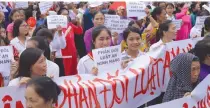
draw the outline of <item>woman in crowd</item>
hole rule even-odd
[[[151,6],[149,5],[147,5],[144,11],[145,11],[146,15],[147,15],[151,14],[152,10]]]
[[[209,41],[210,39],[205,39],[203,40],[202,40],[198,42],[197,43],[194,48],[194,54],[198,57],[199,57],[201,65],[200,76],[200,81],[202,81],[209,73],[210,75],[210,45]]]
[[[137,28],[138,29],[140,34],[142,33],[145,28],[145,20],[143,19],[135,21],[134,20],[130,21],[128,25],[129,28],[131,26]],[[123,33],[122,33],[119,35],[118,44],[121,44],[121,47],[122,51],[126,50],[128,46],[127,45],[123,37]],[[143,51],[141,47],[138,48]]]
[[[6,25],[4,12],[1,11],[0,14],[0,25],[4,27],[2,28],[6,28]]]
[[[9,41],[7,37],[5,27],[4,29],[3,25],[0,25],[0,34],[1,42],[1,46],[8,45],[9,45],[10,42]]]
[[[46,50],[48,51],[52,51],[49,49],[53,49],[49,47],[51,47],[50,44],[51,43],[53,39],[53,34],[51,30],[50,32],[50,30],[46,28],[43,28],[39,30],[36,34],[36,36],[43,37],[46,42],[48,46]],[[49,56],[46,56],[48,60],[52,60],[52,55],[51,52]]]
[[[166,11],[160,7],[156,7],[151,14],[152,15],[146,16],[150,19],[150,23],[147,27],[142,34],[142,39],[144,43],[146,43],[143,47],[143,51],[148,51],[148,50],[150,46],[151,45],[156,42],[156,33],[158,29],[159,25],[160,24],[166,20],[167,19],[166,15]]]
[[[35,77],[46,76],[47,67],[46,60],[45,56],[44,55],[42,50],[35,48],[28,48],[22,52],[20,56],[19,62],[19,66],[17,74],[15,75],[15,79],[14,79],[10,81],[8,86],[15,86],[23,84],[26,84],[30,79]]]
[[[203,28],[201,33],[201,37],[209,36],[210,34],[210,17],[207,17],[204,22],[204,28]]]
[[[54,81],[47,77],[36,77],[38,78],[34,78],[27,83],[26,92],[25,90],[26,107],[29,108],[55,108],[55,106],[54,106],[58,99],[58,95],[60,94],[61,90],[57,84]]]
[[[34,36],[36,37],[32,37],[27,43],[27,46],[25,47],[30,48],[37,48],[41,49],[44,53],[44,56],[47,58],[50,58],[50,52],[48,43],[46,42],[44,37],[38,36]],[[59,69],[58,65],[51,61],[47,59],[46,58],[47,67],[47,76],[53,76],[51,77],[55,78],[59,77]]]
[[[144,53],[139,50],[139,49],[141,45],[141,34],[138,28],[130,26],[124,30],[123,34],[124,40],[126,43],[128,47],[127,50],[122,52],[122,58],[123,62],[122,63],[122,68],[125,68],[126,67],[128,62],[127,60],[131,60],[136,58],[144,54]]]
[[[158,2],[158,7],[161,7],[162,9],[166,9],[166,2]]]
[[[84,36],[84,40],[86,48],[86,52],[89,53],[91,51],[91,47],[92,41],[91,42],[92,38],[92,34],[93,28],[98,27],[96,26],[104,25],[105,17],[103,13],[99,11],[99,12],[94,13],[93,18],[94,27],[91,28],[85,32]]]
[[[177,35],[176,40],[181,40],[188,39],[189,37],[190,31],[192,27],[191,22],[190,16],[188,14],[187,16],[188,8],[187,4],[183,3],[179,3],[181,4],[178,4],[179,12],[175,14],[176,18],[176,19],[180,19],[182,20],[182,24],[181,28],[177,31]]]
[[[9,17],[10,24],[7,26],[7,34],[8,38],[10,41],[14,38],[13,31],[14,21],[17,21],[15,20],[20,19],[20,13],[18,9],[13,9],[10,14]]]
[[[24,9],[19,9],[20,17],[21,20],[26,20],[26,15],[24,14],[26,14]]]
[[[76,69],[78,61],[77,63],[77,50],[75,44],[75,38],[76,34],[77,36],[82,34],[83,32],[82,25],[81,27],[80,21],[77,17],[76,19],[76,25],[75,25],[71,22],[69,22],[67,28],[65,28],[61,31],[63,31],[64,34],[65,32],[66,47],[63,49],[62,50],[63,61],[65,73],[64,75],[68,76],[69,75],[73,75],[77,74],[77,69]],[[58,15],[63,15],[67,17],[69,20],[69,12],[66,8],[62,8],[58,11]]]
[[[109,47],[111,43],[111,34],[110,30],[108,30],[105,26],[101,25],[102,26],[98,26],[93,29],[92,34],[92,43],[93,49],[95,49]],[[96,75],[98,74],[98,70],[95,66],[94,68],[94,62],[92,54],[92,52],[89,52],[87,55],[80,59],[80,60],[77,67],[78,73],[79,74],[91,74]]]
[[[167,19],[170,20],[175,20],[175,17],[173,13],[174,13],[174,9],[175,9],[174,5],[172,3],[168,3],[166,6]]]
[[[29,31],[29,27],[25,21],[23,20],[17,19],[19,20],[15,20],[13,30],[13,35],[15,38],[11,40],[11,45],[13,45],[18,51],[20,54],[24,49],[25,51],[27,40],[28,40],[31,38],[27,36]]]
[[[170,42],[172,42],[175,38],[176,40],[176,32],[177,34],[176,26],[171,20],[167,20],[163,22],[163,23],[159,25],[159,28],[157,32],[157,36],[156,39],[158,42],[153,44],[153,45],[150,46],[150,51],[152,51],[164,44]]]
[[[52,52],[54,57],[53,57],[55,62],[59,67],[60,71],[59,69],[60,73],[60,76],[64,76],[65,75],[64,72],[64,68],[62,54],[62,48],[63,50],[66,46],[66,41],[64,33],[62,31],[62,27],[60,26],[59,25],[56,29],[53,40],[52,41],[50,44],[51,48],[52,48],[51,51]]]
[[[199,81],[200,67],[199,58],[193,55],[194,54],[186,53],[182,53],[178,55],[171,61],[170,68],[170,69],[172,73],[172,77],[171,77],[169,82],[168,85],[166,92],[163,98],[163,102],[166,102],[181,98],[186,96],[190,95],[190,94],[193,90],[199,83]]]
[[[203,37],[204,35],[208,35],[210,33],[207,32],[209,27],[210,22],[210,18],[207,17],[204,22],[204,26],[202,29],[202,25],[198,24],[195,24],[190,31],[190,38]],[[203,11],[199,11],[197,14],[197,16],[209,16],[210,14],[207,10],[201,10]]]
[[[191,25],[194,26],[196,22],[196,18],[198,13],[200,10],[200,3],[196,2],[192,2],[191,6],[190,7],[191,15],[190,13],[191,21]]]

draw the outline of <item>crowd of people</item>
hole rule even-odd
[[[57,100],[61,89],[50,78],[55,78],[79,74],[89,74],[97,76],[98,74],[98,69],[94,65],[92,50],[102,48],[118,45],[121,45],[122,53],[122,61],[121,66],[123,70],[136,58],[144,54],[149,51],[154,51],[159,47],[169,42],[198,37],[204,37],[204,39],[198,42],[192,50],[188,53],[183,53],[178,55],[171,61],[170,68],[172,72],[172,76],[169,82],[166,92],[157,98],[147,103],[147,106],[169,101],[186,96],[190,95],[190,93],[210,72],[210,17],[207,17],[204,22],[203,27],[196,25],[196,18],[199,16],[208,16],[210,15],[209,11],[203,8],[204,4],[208,6],[208,2],[192,2],[184,3],[159,2],[145,3],[145,10],[146,16],[140,19],[137,17],[132,17],[128,18],[126,8],[125,2],[72,2],[68,3],[64,2],[54,2],[52,7],[44,14],[40,13],[38,2],[28,2],[28,8],[15,8],[15,6],[7,5],[10,3],[2,2],[8,11],[6,12],[0,11],[0,46],[12,46],[13,50],[14,58],[11,65],[10,77],[10,81],[8,85],[3,85],[4,87],[9,86],[18,86],[23,84],[27,84],[25,96],[27,107],[35,107],[40,108],[44,106],[47,108],[51,108]],[[105,14],[114,15],[118,15],[122,18],[126,18],[131,20],[126,29],[121,33],[113,32],[105,26]],[[47,20],[47,16],[51,15],[52,10],[58,15],[66,16],[68,20],[67,28],[63,28],[59,25],[54,29],[48,29]],[[179,19],[182,21],[181,27],[178,31],[173,21]],[[32,17],[36,19],[36,23],[33,27],[29,21]],[[144,107],[144,105],[139,107]]]

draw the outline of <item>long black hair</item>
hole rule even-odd
[[[95,27],[92,32],[92,49],[96,48],[95,47],[93,43],[95,42],[97,37],[98,37],[102,30],[103,32],[103,30],[107,31],[107,32],[111,37],[111,32],[108,28],[103,25],[101,25],[96,27]]]
[[[40,49],[36,48],[28,48],[26,49],[21,53],[19,61],[19,65],[18,72],[16,77],[31,77],[31,67],[36,63],[43,53],[44,52]]]
[[[164,30],[165,31],[168,31],[169,29],[169,25],[173,22],[171,20],[167,20],[165,21],[159,25],[159,28],[156,34],[156,41],[158,41],[163,38],[164,33],[163,35]]]
[[[20,34],[19,29],[20,25],[24,22],[24,20],[18,19],[14,22],[13,31],[13,36],[15,37],[19,36],[19,32]]]

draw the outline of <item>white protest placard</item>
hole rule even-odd
[[[201,6],[208,11],[210,12],[210,7],[206,5]]]
[[[0,49],[0,72],[2,75],[4,79],[4,85],[8,85],[9,81],[10,71],[11,66],[11,62],[13,59],[13,51],[11,46],[1,46]]]
[[[127,28],[128,25],[130,21],[129,19],[121,19],[120,16],[116,15],[105,15],[105,24],[104,25],[110,30],[111,30],[112,33],[115,32],[119,33],[118,34],[122,33],[125,28]]]
[[[28,2],[16,2],[15,4],[15,8],[28,8]]]
[[[175,20],[171,21],[176,25],[176,30],[180,30],[182,24],[182,20],[181,19],[179,20]]]
[[[52,29],[57,28],[58,24],[59,25],[63,28],[67,28],[67,17],[62,15],[49,15],[51,16],[47,16],[47,19],[48,29]]]
[[[94,62],[95,66],[98,68],[98,72],[101,73],[115,71],[118,69],[120,69],[121,65],[121,46],[119,45],[110,47],[102,48],[101,48],[93,50],[93,54]]]
[[[204,26],[204,22],[207,17],[210,17],[210,16],[198,16],[197,15],[196,20],[195,26],[203,28],[202,27]]]
[[[127,17],[138,17],[138,19],[145,17],[146,15],[145,11],[144,11],[146,7],[144,2],[138,1],[127,1],[126,3]]]
[[[39,5],[39,7],[41,14],[45,14],[53,5],[53,2],[40,2]]]
[[[0,4],[0,11],[7,12],[9,11],[7,10],[5,5],[1,3]]]
[[[111,25],[111,21],[114,20],[120,20],[120,16],[116,15],[111,15],[105,14],[105,20],[104,25],[109,26]]]

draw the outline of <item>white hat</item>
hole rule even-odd
[[[90,2],[89,5],[89,7],[95,7],[99,6],[103,4],[102,2]]]

